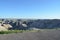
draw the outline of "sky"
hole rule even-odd
[[[19,18],[32,19],[60,19],[60,0],[0,0],[0,18]]]

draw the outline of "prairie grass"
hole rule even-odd
[[[6,31],[0,31],[0,34],[6,34],[17,33],[29,32],[36,32],[38,30],[10,30]]]

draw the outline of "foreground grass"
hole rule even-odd
[[[7,34],[14,33],[18,33],[29,32],[36,32],[38,30],[9,30],[7,31],[0,31],[0,34]]]
[[[5,34],[16,33],[22,33],[22,31],[20,30],[10,30],[6,31],[0,31],[0,34]]]
[[[36,32],[45,31],[49,31],[50,30],[51,31],[56,30],[60,30],[60,28],[56,29],[46,29],[34,30],[12,30],[4,31],[0,31],[0,34],[6,34],[17,33],[29,32]]]

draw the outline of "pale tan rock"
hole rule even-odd
[[[7,28],[11,28],[13,27],[9,24],[0,24],[0,31],[7,31],[9,29]]]
[[[3,24],[3,27],[7,28],[5,29],[11,28],[13,27],[9,24]]]
[[[0,26],[0,31],[7,31],[9,29],[4,28],[6,27]]]

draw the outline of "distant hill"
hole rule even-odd
[[[50,29],[57,28],[55,29],[60,28],[60,19],[0,19],[0,23],[1,25],[4,24],[8,24],[12,26],[12,28],[7,28],[10,29],[16,30],[14,29],[22,30],[26,30],[30,29],[30,30],[35,28],[36,29]]]

